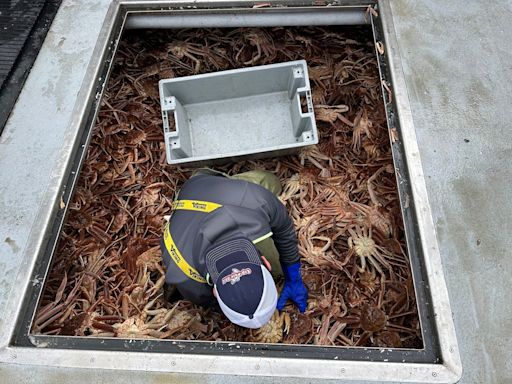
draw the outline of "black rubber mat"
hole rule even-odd
[[[0,0],[0,135],[27,76],[37,55],[48,30],[60,4],[61,0]]]
[[[3,85],[12,68],[44,5],[45,0],[0,0],[0,87]]]

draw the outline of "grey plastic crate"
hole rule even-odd
[[[299,148],[318,143],[318,138],[310,92],[310,87],[306,61],[302,60],[255,67],[238,69],[206,74],[172,79],[164,79],[159,82],[159,88],[162,111],[167,160],[169,164],[205,165],[222,162],[235,161],[244,158],[260,158],[293,153]],[[174,130],[169,121],[169,113],[173,113],[175,125]],[[308,112],[303,112],[301,101],[305,106]]]

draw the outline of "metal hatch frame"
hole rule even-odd
[[[237,374],[256,376],[272,376],[335,379],[412,381],[421,382],[455,382],[460,378],[462,371],[449,302],[426,191],[415,133],[388,1],[372,2],[345,1],[342,6],[337,2],[330,7],[314,6],[305,1],[274,1],[271,8],[252,8],[257,2],[240,0],[210,1],[143,1],[117,0],[111,4],[85,76],[70,126],[71,135],[61,154],[62,180],[46,196],[54,202],[52,210],[48,212],[47,225],[42,224],[40,230],[45,236],[36,249],[37,258],[33,266],[31,283],[25,288],[25,299],[19,306],[18,317],[9,348],[16,351],[18,364],[48,365],[79,368],[136,369],[187,373],[230,374],[235,363],[240,369]],[[162,341],[34,335],[30,333],[31,324],[57,242],[66,211],[59,206],[61,196],[67,207],[84,160],[102,95],[116,49],[128,16],[143,12],[147,15],[180,13],[181,15],[202,13],[233,14],[293,14],[333,15],[356,11],[364,13],[370,5],[380,15],[376,18],[372,12],[366,12],[367,22],[371,23],[376,41],[384,42],[385,54],[381,57],[377,51],[384,96],[392,88],[392,101],[385,106],[389,126],[397,129],[399,140],[393,142],[392,147],[412,269],[424,342],[424,349],[407,349],[289,345],[167,340]]]

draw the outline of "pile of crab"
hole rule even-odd
[[[338,27],[278,28],[196,29],[154,32],[131,32],[122,37],[88,151],[67,215],[33,327],[33,333],[107,337],[242,341],[274,343],[422,348],[421,334],[389,140],[397,140],[396,132],[389,132],[383,108],[391,94],[383,100],[374,48],[369,31],[364,29],[348,31]],[[276,312],[268,325],[258,330],[248,330],[233,325],[219,312],[197,306],[184,300],[169,302],[163,298],[164,271],[159,246],[164,216],[169,214],[176,191],[193,170],[166,165],[157,82],[161,79],[292,60],[307,59],[320,143],[292,156],[230,164],[217,169],[230,174],[256,169],[264,169],[277,174],[283,185],[282,200],[293,219],[298,236],[304,281],[309,291],[308,309],[301,315],[291,303],[280,313]]]

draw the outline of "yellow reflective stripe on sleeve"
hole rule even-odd
[[[223,206],[222,205],[215,203],[205,201],[193,200],[177,200],[172,204],[172,209],[177,210],[187,210],[203,212],[208,213],[213,211]]]
[[[171,259],[186,276],[200,283],[207,283],[206,279],[194,268],[187,262],[181,254],[174,242],[170,233],[169,226],[167,223],[164,232],[164,242]]]
[[[252,241],[254,245],[255,244],[256,244],[272,236],[274,234],[271,232],[268,233]]]

